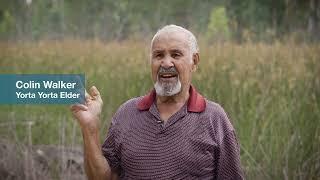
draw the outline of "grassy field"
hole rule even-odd
[[[320,45],[298,44],[289,43],[257,44],[250,43],[239,45],[231,43],[209,45],[200,42],[200,66],[193,78],[193,83],[202,94],[223,106],[230,117],[237,131],[237,135],[241,145],[241,158],[247,179],[320,179]],[[95,84],[103,95],[104,105],[101,129],[101,138],[105,137],[111,117],[118,107],[129,98],[145,94],[152,86],[148,58],[148,42],[112,42],[107,44],[97,41],[66,40],[62,42],[46,41],[35,43],[0,43],[0,73],[85,73],[87,88]],[[78,126],[71,117],[68,106],[46,105],[0,105],[0,135],[2,139],[9,139],[10,141],[37,144],[53,144],[66,146],[82,144],[82,138]],[[32,122],[33,126],[28,126],[28,122]]]

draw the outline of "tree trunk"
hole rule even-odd
[[[319,40],[320,38],[319,29],[320,31],[319,24],[320,17],[319,7],[320,9],[319,4],[320,4],[318,0],[310,0],[309,9],[310,7],[308,22],[308,32],[309,34],[312,38],[313,39]]]

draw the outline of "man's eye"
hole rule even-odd
[[[160,58],[164,56],[161,54],[155,54],[154,57],[156,58]]]
[[[173,58],[177,58],[181,56],[181,54],[177,53],[173,53],[172,56]]]

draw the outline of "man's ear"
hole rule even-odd
[[[193,64],[192,67],[192,72],[195,72],[197,68],[198,64],[200,60],[199,53],[194,53],[192,57]]]

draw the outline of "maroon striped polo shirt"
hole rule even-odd
[[[123,104],[114,115],[107,137],[102,147],[102,151],[111,168],[118,171],[121,179],[243,179],[243,175],[240,164],[239,146],[236,138],[234,129],[222,107],[215,103],[205,99],[191,86],[189,92],[190,94],[188,102],[177,112],[169,118],[164,125],[160,119],[160,115],[155,103],[155,98],[156,94],[154,90],[145,96],[132,99]]]

